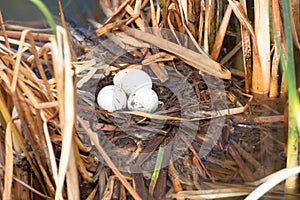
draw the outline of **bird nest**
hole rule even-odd
[[[199,156],[202,157],[209,153],[215,146],[222,135],[222,127],[224,123],[224,116],[229,113],[234,113],[237,107],[244,109],[243,105],[236,96],[241,94],[234,94],[230,89],[230,81],[224,81],[218,78],[208,75],[200,74],[198,70],[179,60],[175,63],[176,68],[166,64],[164,67],[168,75],[168,79],[162,82],[149,65],[135,65],[129,66],[139,68],[146,72],[151,78],[153,82],[153,89],[159,97],[159,105],[157,109],[154,113],[149,113],[138,111],[120,110],[113,112],[108,112],[99,107],[97,103],[97,96],[100,90],[105,86],[113,84],[113,78],[116,73],[122,69],[103,64],[107,67],[99,67],[94,71],[94,75],[82,85],[78,91],[79,97],[79,112],[83,118],[88,122],[93,131],[96,141],[101,144],[118,168],[124,171],[132,171],[131,166],[139,166],[139,170],[144,171],[153,171],[156,161],[159,147],[163,146],[169,150],[171,158],[175,160],[186,152],[192,143],[197,144],[199,152]],[[90,68],[86,68],[87,70],[79,78],[78,82],[93,70]],[[103,160],[99,153],[95,152],[100,160]],[[85,141],[89,143],[89,138]],[[87,100],[88,95],[90,100]]]

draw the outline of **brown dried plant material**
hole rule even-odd
[[[130,5],[127,5],[125,8],[126,12],[132,17],[137,25],[141,30],[145,30],[145,24],[143,20],[139,17],[140,14],[135,12]]]
[[[155,186],[155,189],[153,193],[153,198],[156,199],[164,199],[166,194],[166,189],[165,189],[167,185],[167,177],[168,173],[166,168],[162,168],[161,170],[160,168],[160,171],[157,182]]]
[[[273,31],[275,32],[274,35],[276,35],[279,37],[281,44],[283,53],[284,51],[285,53],[286,45],[285,47],[286,42],[284,40],[285,38],[283,37],[284,33],[283,27],[283,23],[281,19],[280,10],[280,6],[278,1],[274,0],[272,0],[272,16],[274,27],[275,30]],[[283,73],[282,77],[280,89],[280,93],[281,95],[285,95],[287,91],[287,88],[284,74]]]
[[[205,1],[205,17],[204,30],[203,47],[204,51],[209,54],[210,52],[210,41],[212,41],[214,40],[213,36],[214,37],[213,33],[214,29],[213,25],[214,21],[214,15],[215,9],[214,11],[215,4],[215,0],[211,0],[213,1]]]
[[[53,34],[41,33],[32,32],[32,36],[36,39],[34,40],[49,41],[49,38],[53,37]],[[12,42],[14,40],[12,40],[13,38],[18,39],[20,39],[22,34],[22,32],[20,31],[6,31],[7,36],[9,37],[8,40],[8,41]],[[1,33],[0,31],[0,35],[3,35],[2,31]],[[26,36],[26,39],[28,39],[28,36]]]
[[[240,42],[229,52],[220,60],[220,64],[223,65],[229,61],[241,48],[242,46],[242,42]]]
[[[213,180],[213,178],[209,172],[206,168],[202,161],[199,157],[198,154],[194,148],[183,133],[178,133],[180,138],[184,141],[193,154],[194,155],[193,158],[193,162],[196,166],[200,172],[203,177],[206,178],[210,178],[208,179]]]
[[[241,30],[242,44],[243,58],[243,62],[245,77],[245,89],[247,93],[250,93],[251,88],[252,84],[252,62],[251,58],[252,56],[252,52],[250,36],[246,29],[242,24],[241,26]],[[247,9],[246,0],[241,0],[241,4],[243,8],[246,15],[247,15]]]
[[[125,1],[119,6],[117,10],[116,9],[112,16],[108,16],[109,18],[105,23],[104,25],[106,25],[110,23],[114,20],[118,20],[118,19],[120,20],[124,14],[125,12],[124,8],[128,5],[131,5],[132,4],[134,0],[127,0]],[[110,3],[109,5],[106,5],[110,7]],[[97,34],[99,29],[96,32]]]
[[[59,12],[61,23],[62,27],[67,31],[67,26],[65,20],[63,9],[62,7],[61,0],[58,0]],[[71,41],[69,36],[67,34],[66,38],[67,37],[68,46],[69,46],[72,57],[75,60],[73,61],[77,61],[77,56],[73,47],[71,44]]]
[[[300,2],[297,0],[292,0],[290,4],[293,17],[291,18],[292,26],[292,32],[294,44],[300,51],[300,43],[299,39],[300,29]]]
[[[90,138],[94,143],[99,152],[108,165],[112,170],[125,187],[132,196],[136,199],[141,199],[139,196],[126,179],[117,168],[113,162],[111,160],[104,150],[97,141],[94,140],[91,132],[90,129],[88,129],[84,123],[84,121],[78,116],[77,115],[77,120],[78,120],[80,124],[84,129]]]
[[[26,148],[24,142],[23,144],[24,139],[17,128],[14,125],[14,123],[11,123],[11,117],[9,112],[9,108],[7,106],[7,102],[3,102],[4,94],[5,93],[1,92],[0,105],[1,113],[6,123],[8,134],[11,130],[13,134],[13,136],[17,144],[13,145],[15,146],[19,146],[22,150],[27,159],[31,166],[34,172],[36,173],[37,177],[40,177],[38,173],[34,164],[33,165],[33,160],[29,154],[29,153]],[[0,73],[1,78],[3,82],[2,83],[2,87],[5,87],[8,92],[9,88],[7,86],[9,85],[9,81],[4,69],[7,67],[4,65],[1,66],[2,69]],[[7,159],[6,163],[8,164],[12,164]],[[10,187],[9,186],[9,180],[7,180],[7,187]],[[15,192],[19,192],[18,188],[15,188]],[[5,153],[7,153],[7,156],[9,156],[9,150]],[[7,173],[8,175],[10,170],[8,170]],[[9,143],[9,139],[8,138],[7,142]],[[3,63],[2,60],[0,63],[4,64]],[[6,189],[7,190],[9,188],[6,188]]]
[[[223,18],[222,22],[216,35],[216,39],[214,44],[212,48],[211,54],[210,54],[212,59],[215,60],[217,60],[219,56],[220,52],[223,42],[226,32],[229,22],[231,16],[232,10],[231,6],[228,5]]]
[[[272,97],[278,97],[278,93],[279,75],[279,56],[277,46],[275,41],[275,43],[273,55],[271,69],[271,74],[270,87],[270,91],[269,96]]]
[[[138,187],[136,189],[137,194],[143,199],[147,199],[148,193],[148,192],[145,185],[145,181],[142,173],[134,173],[133,172],[132,177],[134,181]],[[133,165],[130,167],[131,171],[141,171],[141,167],[136,165]]]
[[[203,2],[201,2],[200,11],[199,18],[198,22],[199,20],[198,35],[199,33],[198,38],[198,43],[201,44],[203,43],[202,32],[203,34],[204,22],[205,6]]]
[[[252,92],[260,94],[264,94],[269,92],[270,86],[270,36],[269,13],[269,1],[261,0],[254,0],[255,29],[256,41],[254,41],[258,46],[258,55],[254,52],[253,57],[254,63],[253,61],[252,88]],[[255,57],[257,56],[260,58]]]
[[[126,20],[118,20],[118,21],[107,24],[106,25],[101,27],[96,30],[96,34],[99,36],[108,32],[115,28],[125,24],[128,22],[128,19],[124,19]]]
[[[2,29],[1,33],[3,34],[5,42],[5,46],[9,49],[10,49],[10,45],[8,41],[8,37],[5,26],[3,20],[2,16],[2,12],[0,10],[0,17],[1,31]]]
[[[202,199],[220,199],[224,198],[229,199],[236,197],[241,197],[246,195],[250,193],[251,189],[245,187],[237,186],[235,186],[239,188],[234,188],[233,189],[234,185],[230,185],[229,188],[206,189],[202,190],[187,190],[176,193],[174,193],[168,194],[167,198],[170,199],[183,199],[183,198],[195,200]]]
[[[255,34],[251,24],[244,9],[240,3],[235,0],[228,0],[229,4],[232,8],[236,16],[239,20],[241,24],[245,27],[253,39],[255,41],[256,41]],[[257,49],[257,45],[255,42],[254,44],[256,47]]]
[[[230,79],[231,76],[230,71],[221,68],[221,66],[216,62],[206,56],[200,54],[176,44],[168,41],[168,40],[163,39],[151,34],[143,32],[139,30],[133,29],[129,29],[126,27],[122,27],[126,30],[126,34],[130,35],[138,39],[142,40],[172,53],[176,55],[188,64],[202,71],[212,75],[215,76],[225,79]]]
[[[234,0],[228,0],[228,1],[234,12],[236,16],[239,20],[241,24],[242,24],[249,33],[252,39],[253,48],[253,52],[252,56],[253,60],[253,64],[252,65],[255,70],[253,69],[256,73],[254,76],[252,72],[252,89],[257,93],[265,93],[269,91],[269,82],[266,85],[263,78],[263,73],[264,73],[259,55],[259,47],[255,33],[248,18],[246,13],[245,13],[244,9],[240,3]],[[269,80],[269,76],[268,79]]]
[[[168,80],[168,74],[163,63],[161,62],[157,62],[159,63],[154,63],[150,64],[150,68],[163,84],[165,82]],[[160,31],[159,33],[159,28],[157,18],[156,19],[157,13],[156,15],[155,10],[153,0],[150,0],[150,1],[151,21],[153,25],[154,29],[152,29],[153,33],[158,37],[162,37]],[[153,48],[152,50],[154,54],[159,53],[159,51],[157,48]]]
[[[12,123],[13,122],[11,122],[7,124],[7,126],[5,136],[5,169],[4,184],[3,199],[10,199],[12,198],[11,193],[12,195],[12,186],[13,168],[13,158],[14,160],[13,152],[12,133],[11,129]]]
[[[232,144],[237,150],[240,154],[240,155],[244,157],[244,159],[248,162],[255,168],[257,173],[255,174],[257,178],[258,177],[262,177],[264,174],[264,167],[249,153],[245,150],[238,144],[233,140],[230,140],[230,141]]]
[[[252,172],[251,171],[248,167],[243,160],[240,155],[232,144],[229,144],[228,147],[229,152],[234,159],[237,164],[238,165],[240,169],[239,171],[241,175],[244,179],[247,182],[255,181],[255,177],[254,177]]]
[[[53,61],[55,77],[59,80],[61,80],[57,82],[57,92],[59,107],[59,119],[61,123],[62,137],[62,148],[59,166],[59,169],[56,182],[57,187],[55,193],[56,198],[62,198],[62,192],[65,181],[65,176],[67,183],[68,193],[72,193],[72,197],[76,199],[80,198],[79,190],[78,175],[76,165],[76,158],[74,146],[76,143],[74,142],[75,115],[75,111],[74,76],[75,74],[72,68],[71,61],[71,57],[70,50],[68,44],[66,35],[67,35],[66,31],[61,27],[57,27],[57,40],[51,39],[53,55]]]
[[[170,172],[174,172],[175,170],[178,175],[178,173],[175,168],[172,159],[169,164],[169,172],[170,178],[173,186],[174,190],[176,193],[181,191],[183,190],[180,182],[178,176],[175,176],[174,173],[173,174],[171,173]]]

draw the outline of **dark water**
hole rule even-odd
[[[36,22],[36,23],[45,21],[44,17],[40,10],[31,2],[28,0],[0,0],[0,9],[2,13],[3,17],[5,21],[10,20],[22,22],[25,24],[29,22]],[[83,26],[87,23],[86,19],[89,18],[98,21],[104,20],[103,14],[100,8],[99,1],[97,0],[61,0],[63,8],[64,13],[67,19],[67,20],[71,20],[79,26]],[[44,2],[54,16],[58,16],[59,12],[57,0],[44,0]]]

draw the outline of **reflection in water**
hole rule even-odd
[[[12,20],[13,21],[23,22],[28,25],[33,24],[38,24],[41,26],[46,26],[46,20],[42,14],[34,4],[29,1],[19,0],[0,0],[0,6],[4,20],[8,21]],[[83,26],[87,23],[86,19],[89,18],[98,21],[103,18],[103,15],[99,5],[99,1],[95,0],[84,0],[86,1],[78,0],[61,0],[63,8],[64,13],[68,21],[71,20],[78,26]],[[59,16],[58,7],[57,1],[49,0],[43,0],[43,1],[52,13],[55,16]]]

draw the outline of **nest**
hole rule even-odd
[[[199,71],[187,65],[180,61],[178,61],[176,69],[169,66],[165,66],[168,73],[169,79],[163,83],[158,79],[149,66],[143,66],[142,69],[152,77],[153,83],[153,90],[158,94],[159,100],[159,106],[155,113],[147,113],[135,111],[122,110],[109,113],[99,108],[96,102],[97,96],[100,90],[105,86],[113,84],[113,78],[118,70],[109,72],[106,76],[102,76],[98,80],[96,89],[91,89],[94,85],[96,78],[92,83],[86,82],[87,86],[94,94],[94,101],[95,115],[93,119],[89,118],[92,122],[90,124],[98,134],[99,141],[106,141],[102,145],[117,164],[119,169],[130,172],[130,166],[135,165],[139,166],[141,171],[153,171],[156,163],[158,146],[163,145],[172,151],[172,160],[176,160],[187,152],[189,144],[196,142],[201,146],[203,142],[205,135],[209,129],[211,118],[219,117],[218,110],[226,110],[236,106],[232,101],[230,105],[226,90],[228,91],[230,87],[230,81],[220,82],[219,79],[206,75],[206,82]],[[207,149],[203,150],[201,157],[210,151],[211,145],[207,145]],[[182,137],[187,141],[183,142]]]

